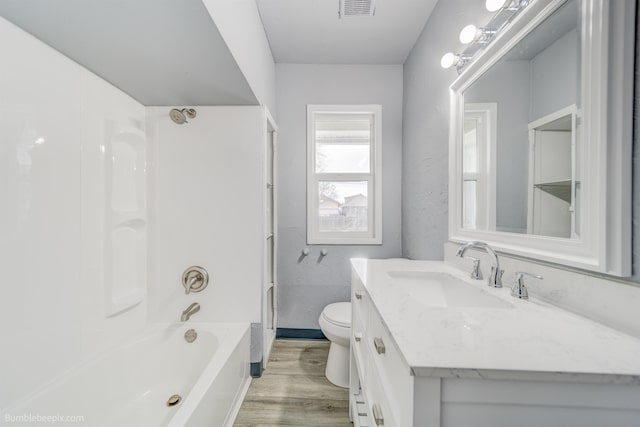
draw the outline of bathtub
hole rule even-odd
[[[55,424],[98,427],[129,426],[134,427],[231,426],[249,385],[250,347],[250,324],[214,324],[185,322],[187,323],[158,325],[146,331],[144,335],[85,364],[52,383],[22,404],[6,410],[0,421],[0,425],[43,425],[43,422],[29,422],[14,416],[39,416],[73,416],[72,420],[57,419]],[[193,328],[198,334],[194,342],[187,343],[184,332]],[[173,395],[181,396],[181,401],[173,406],[168,406],[168,399]]]

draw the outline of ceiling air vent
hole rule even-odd
[[[339,12],[339,18],[357,16],[373,16],[375,13],[375,0],[339,0],[340,9]]]

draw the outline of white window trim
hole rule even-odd
[[[480,168],[477,174],[464,173],[463,181],[474,178],[473,175],[480,184],[480,191],[477,195],[477,207],[478,211],[482,211],[482,216],[484,220],[483,226],[477,229],[495,230],[496,224],[496,211],[490,207],[496,206],[496,173],[497,151],[497,103],[468,103],[464,105],[465,113],[465,117],[468,115],[480,119],[483,124],[482,130],[484,131],[480,138],[478,146],[479,164]]]
[[[382,192],[381,188],[382,178],[381,144],[382,134],[382,105],[309,105],[307,107],[307,244],[346,245],[382,245]],[[319,174],[315,172],[315,146],[313,113],[329,113],[374,114],[373,137],[371,143],[371,173],[325,173]],[[373,196],[373,200],[369,200],[368,218],[369,232],[343,232],[331,233],[318,231],[318,182],[323,180],[368,181],[368,200]]]

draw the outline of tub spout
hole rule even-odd
[[[182,312],[181,319],[182,322],[188,321],[192,315],[200,310],[200,304],[198,303],[193,303],[187,307],[187,309]]]

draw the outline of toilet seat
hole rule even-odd
[[[321,316],[328,322],[338,327],[347,328],[351,328],[351,303],[347,302],[340,302],[327,305],[322,312]]]

